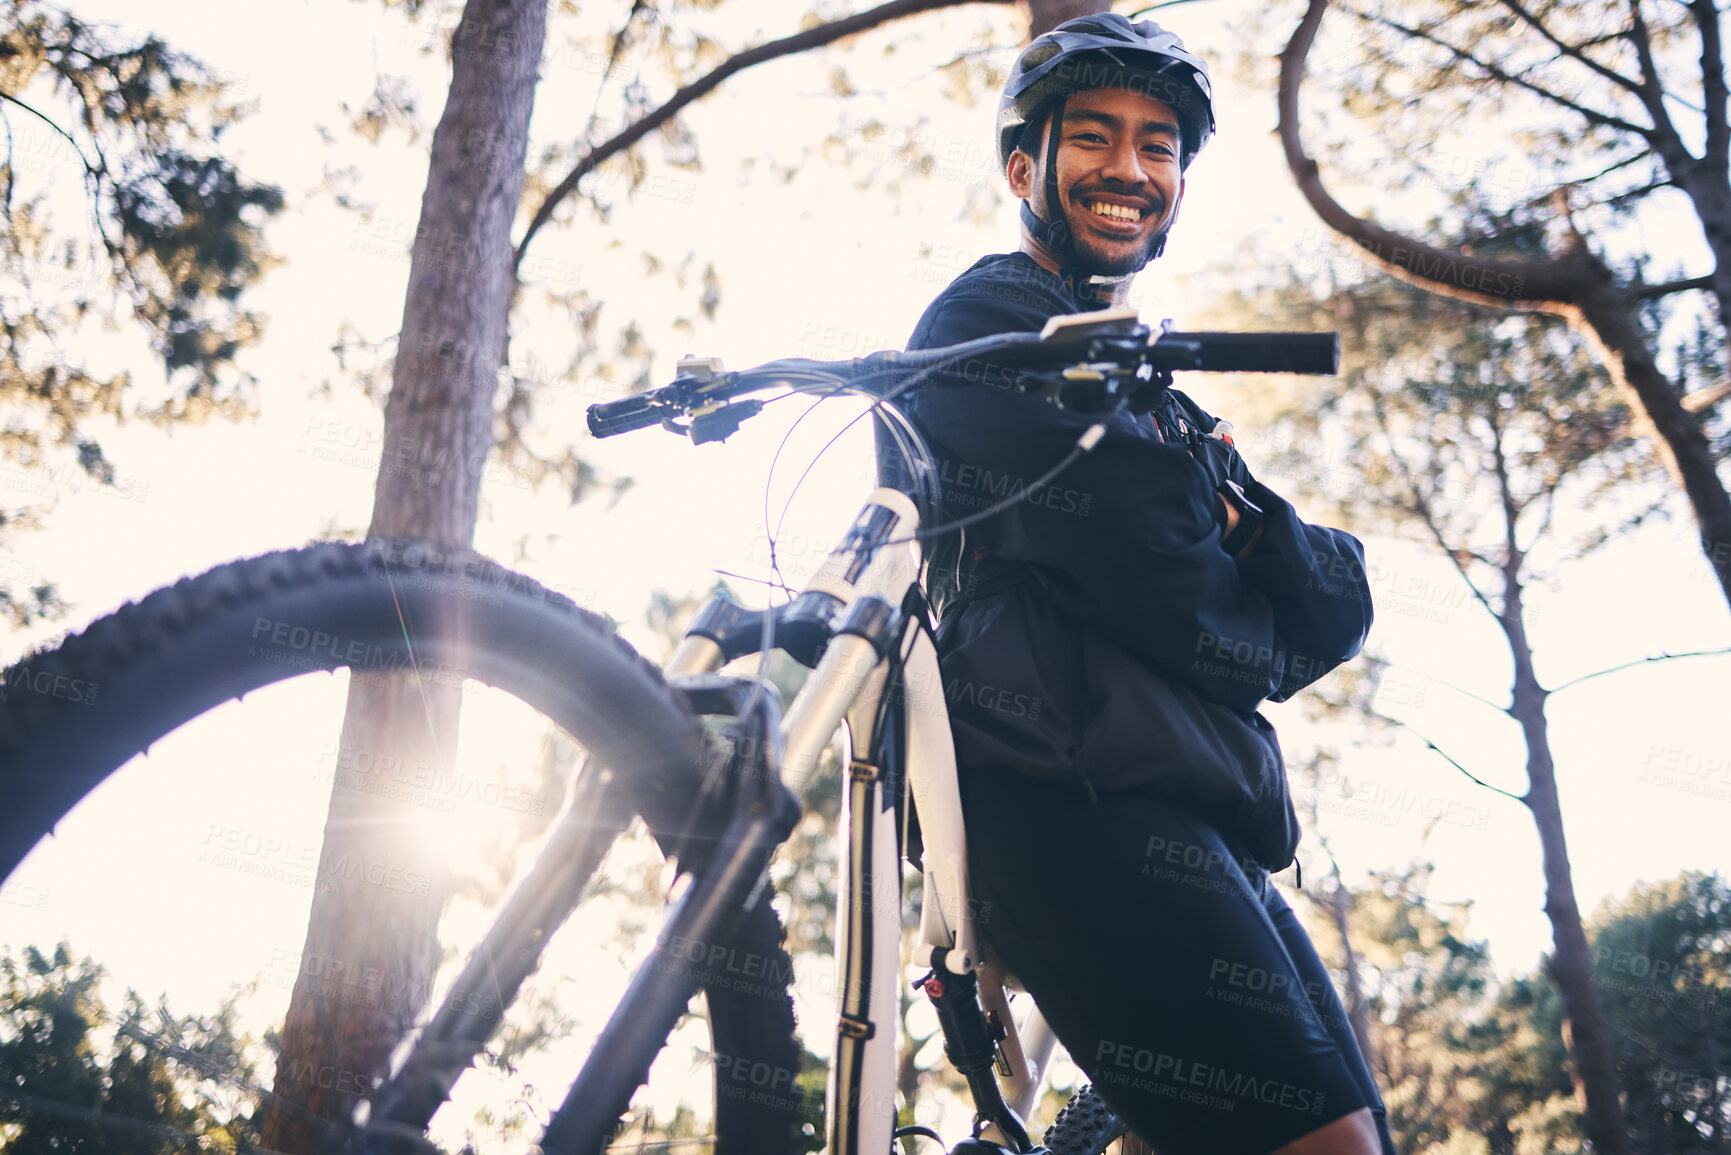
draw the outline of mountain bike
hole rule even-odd
[[[660,425],[698,444],[725,439],[766,404],[757,393],[864,394],[913,469],[913,493],[876,489],[812,578],[784,604],[753,611],[717,595],[702,608],[664,669],[643,660],[596,615],[485,558],[409,542],[322,543],[230,563],[153,593],[7,670],[0,710],[0,873],[10,873],[45,833],[113,771],[181,724],[255,689],[313,670],[477,681],[519,697],[566,731],[586,754],[534,867],[513,891],[441,1005],[421,1025],[385,1083],[328,1140],[332,1152],[423,1152],[427,1125],[490,1038],[613,843],[639,817],[677,873],[660,931],[539,1142],[541,1152],[586,1155],[606,1148],[669,1034],[701,991],[712,1036],[715,1150],[722,1155],[771,1155],[804,1149],[788,953],[766,886],[771,856],[798,823],[822,753],[845,727],[836,948],[838,1013],[825,1116],[830,1155],[885,1155],[897,1139],[944,1141],[927,1126],[896,1127],[895,1054],[904,859],[921,871],[920,988],[936,1010],[948,1058],[966,1079],[976,1107],[975,1132],[953,1151],[1092,1155],[1125,1131],[1091,1087],[1073,1097],[1036,1146],[1026,1126],[1057,1042],[1034,1006],[1017,1022],[1008,1001],[1017,984],[990,960],[970,897],[962,808],[930,613],[922,587],[923,543],[989,516],[1045,485],[1097,441],[1111,415],[1149,400],[1183,370],[1333,373],[1339,356],[1336,334],[1184,333],[1144,326],[1129,309],[1054,318],[1041,333],[1010,334],[920,353],[884,352],[843,364],[789,358],[740,372],[688,357],[668,386],[589,408],[588,425],[598,438]],[[928,452],[894,402],[909,391],[983,367],[1061,407],[1100,415],[1059,463],[984,510],[951,522],[942,514]],[[783,650],[812,671],[786,710],[767,679],[720,673],[730,661]]]

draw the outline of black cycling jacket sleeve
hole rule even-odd
[[[1263,699],[1285,700],[1358,652],[1371,622],[1361,544],[1348,533],[1302,523],[1289,503],[1252,477],[1235,450],[1228,449],[1228,471],[1265,512],[1264,533],[1252,555],[1236,561],[1221,551],[1214,480],[1183,446],[1154,439],[1147,428],[1122,413],[1111,421],[1098,445],[1047,485],[973,531],[992,554],[1008,560],[1033,562],[1056,572],[1073,608],[1146,661],[1216,701],[1250,711]],[[992,503],[1034,480],[1063,458],[1098,415],[1068,413],[1009,387],[1014,378],[990,365],[960,365],[941,386],[920,394],[914,410],[940,457],[946,508],[956,517]],[[1070,307],[1056,297],[1044,312],[1025,301],[957,286],[915,334],[921,346],[936,347],[991,333],[1038,328],[1051,311]]]
[[[1289,502],[1253,476],[1235,447],[1219,442],[1212,445],[1224,458],[1225,472],[1264,513],[1263,533],[1250,553],[1237,561],[1240,574],[1248,583],[1265,594],[1274,606],[1278,628],[1288,650],[1281,687],[1270,699],[1283,702],[1359,652],[1372,624],[1373,610],[1362,544],[1349,532],[1303,522]],[[1175,394],[1188,417],[1204,432],[1212,429],[1216,420],[1185,395]]]
[[[1271,700],[1284,701],[1359,653],[1373,621],[1372,605],[1361,542],[1345,531],[1303,522],[1286,500],[1245,472],[1239,482],[1265,515],[1262,537],[1249,555],[1237,561],[1244,580],[1270,598],[1288,651],[1281,683]]]

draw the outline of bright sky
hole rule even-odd
[[[20,536],[13,566],[58,583],[75,627],[174,578],[229,560],[367,524],[381,415],[335,374],[330,350],[344,321],[375,342],[396,331],[426,156],[396,133],[376,148],[349,139],[340,103],[361,107],[378,72],[412,75],[429,129],[443,97],[443,61],[416,50],[430,33],[351,0],[239,6],[214,0],[165,0],[149,7],[150,28],[232,76],[260,106],[227,140],[246,173],[284,186],[291,206],[269,233],[284,261],[250,297],[270,326],[244,362],[262,381],[256,422],[163,432],[131,426],[101,438],[132,498],[89,491],[62,474],[35,481],[58,499],[44,532]],[[605,298],[611,324],[636,316],[656,349],[659,380],[683,352],[720,356],[735,367],[786,354],[836,358],[901,344],[930,297],[981,254],[1014,246],[1014,213],[991,172],[991,106],[947,102],[935,66],[1014,18],[992,7],[919,18],[895,38],[867,37],[854,55],[776,62],[739,77],[688,116],[705,158],[701,173],[652,164],[658,193],[627,202],[615,185],[611,226],[547,232],[537,242],[530,269]],[[293,857],[318,844],[343,699],[342,685],[323,676],[271,690],[186,730],[122,773],[19,871],[0,906],[0,946],[69,938],[128,983],[186,1009],[209,1007],[227,980],[261,973],[287,997],[311,891],[200,860],[217,844],[254,842]],[[615,507],[597,498],[576,508],[501,471],[490,474],[478,547],[625,621],[633,637],[651,588],[682,594],[710,584],[715,569],[762,574],[766,470],[790,418],[765,414],[724,446],[694,447],[655,431],[579,449],[599,467],[638,482]],[[1593,681],[1553,699],[1549,714],[1579,898],[1587,911],[1638,881],[1731,866],[1731,736],[1725,717],[1727,659],[1664,663]],[[1372,793],[1363,808],[1332,788],[1323,825],[1350,878],[1423,855],[1438,862],[1433,894],[1474,903],[1469,932],[1489,939],[1499,970],[1528,969],[1549,943],[1536,837],[1525,810],[1475,787],[1409,737],[1346,752],[1345,773]],[[1507,649],[1443,564],[1412,545],[1370,538],[1379,613],[1373,644],[1401,664],[1384,704],[1486,780],[1519,789],[1523,756],[1514,724],[1422,675],[1503,701],[1509,683]],[[1678,498],[1671,523],[1645,529],[1531,594],[1540,677],[1548,684],[1648,655],[1731,645],[1727,613]],[[1168,22],[1221,64],[1221,134],[1194,169],[1169,255],[1136,286],[1143,316],[1184,321],[1207,303],[1192,275],[1254,234],[1297,254],[1327,251],[1330,242],[1293,192],[1272,138],[1273,94],[1236,88],[1224,64],[1235,47],[1219,24],[1245,7],[1221,2],[1173,11]],[[831,451],[801,490],[783,533],[783,557],[822,552],[867,489],[869,441],[855,434]],[[598,80],[580,55],[551,44],[535,118],[535,146],[573,139]],[[464,764],[485,775],[534,750],[541,733],[483,695],[471,695],[464,714]],[[694,288],[644,274],[638,251],[717,267],[723,290],[718,320],[674,333],[671,315],[693,313]],[[898,137],[847,140],[853,159],[819,143],[842,116],[914,129],[941,165],[929,179],[896,168]],[[827,437],[858,412],[839,404],[817,414],[791,441],[771,487],[774,511]],[[553,386],[540,412],[546,436],[577,437],[597,388]],[[568,338],[544,323],[516,333],[512,364],[558,363]],[[353,165],[369,221],[317,191],[325,172]],[[85,0],[79,14],[141,29],[141,7],[122,0]],[[798,3],[749,6],[769,36],[798,26]],[[829,66],[844,63],[863,95],[845,108],[826,98]],[[1269,708],[1290,753],[1307,744],[1299,708]],[[454,838],[489,818],[471,808],[446,819],[437,836]],[[188,897],[185,923],[156,915],[165,885]],[[1452,816],[1428,836],[1399,795]],[[1210,410],[1225,409],[1222,386],[1183,383]],[[791,183],[770,174],[763,157],[804,166]],[[46,629],[4,641],[7,662]],[[93,343],[92,363],[116,354]],[[722,27],[734,43],[751,29]]]

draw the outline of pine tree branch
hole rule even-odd
[[[1676,186],[1677,182],[1673,178],[1665,177],[1659,179],[1655,179],[1644,185],[1577,206],[1578,210],[1608,205],[1618,207],[1663,188]],[[1574,182],[1580,184],[1585,182]]]
[[[646,0],[632,0],[632,4],[623,23],[613,39],[607,63],[597,84],[596,101],[582,135],[583,141],[588,142],[598,119],[600,104],[600,98],[621,58],[629,33],[641,11],[646,7]]]
[[[1364,711],[1370,716],[1405,730],[1447,761],[1461,773],[1476,784],[1487,789],[1526,805],[1527,798],[1486,782],[1476,776],[1434,742],[1405,722],[1375,710],[1368,709]]]
[[[1347,8],[1352,14],[1369,23],[1380,24],[1413,39],[1424,41],[1449,52],[1457,63],[1463,62],[1474,66],[1491,79],[1526,90],[1544,99],[1576,113],[1594,124],[1646,137],[1652,132],[1616,116],[1589,107],[1504,69],[1492,62],[1482,60],[1472,53],[1422,29],[1408,26],[1382,16]]]
[[[1379,426],[1391,442],[1390,457],[1394,462],[1411,501],[1411,510],[1430,533],[1434,542],[1450,561],[1475,598],[1491,617],[1498,618],[1487,598],[1470,577],[1461,559],[1463,553],[1487,564],[1493,564],[1472,550],[1452,548],[1444,538],[1441,528],[1433,515],[1431,504],[1426,494],[1422,492],[1414,473],[1400,454],[1392,449],[1393,437],[1380,396],[1374,396],[1371,401]]]
[[[88,175],[100,179],[106,175],[106,170],[91,163],[85,156],[81,147],[75,138],[51,118],[29,104],[6,92],[0,90],[0,100],[16,105],[41,120],[69,143],[85,168]]]
[[[1674,659],[1731,654],[1731,646],[1720,649],[1679,653],[1666,653],[1637,659],[1577,677],[1564,682],[1548,692],[1551,697],[1570,687],[1592,679],[1649,663]]]
[[[1681,403],[1685,410],[1694,414],[1699,414],[1711,409],[1731,393],[1731,380],[1725,380],[1695,391],[1684,396]]]
[[[1518,0],[1501,0],[1503,5],[1518,16],[1562,53],[1566,56],[1583,64],[1600,76],[1639,96],[1642,91],[1642,83],[1631,80],[1620,73],[1588,57],[1581,48],[1568,45],[1549,30],[1538,17],[1529,12]]]
[[[1427,680],[1487,706],[1505,715],[1511,715],[1511,708],[1497,703],[1440,678],[1413,667],[1398,663],[1390,662],[1386,664],[1391,668],[1396,668],[1405,670]]]
[[[1583,186],[1597,182],[1610,174],[1655,154],[1651,147],[1643,147],[1630,155],[1614,162],[1593,176],[1580,179],[1572,183]],[[1675,182],[1667,180],[1651,187],[1657,188]],[[1631,195],[1626,193],[1619,196]]]
[[[589,150],[536,209],[514,254],[513,269],[520,265],[531,240],[550,219],[558,205],[575,191],[579,180],[608,159],[632,145],[673,118],[682,109],[712,91],[730,76],[763,62],[815,48],[901,18],[967,3],[1007,3],[1011,0],[892,0],[884,4],[735,54],[702,77],[680,89],[670,99],[605,142]]]
[[[1645,134],[1666,161],[1668,169],[1675,174],[1685,170],[1677,161],[1690,155],[1664,106],[1665,93],[1652,51],[1650,34],[1640,8],[1641,0],[1629,0],[1630,20],[1629,38],[1635,47],[1645,83],[1641,94],[1643,102],[1654,122],[1653,128]]]
[[[142,291],[138,286],[121,248],[110,236],[101,209],[100,200],[104,183],[113,184],[111,172],[96,136],[95,115],[89,96],[81,86],[68,78],[74,90],[80,94],[96,157],[95,164],[88,158],[77,140],[50,117],[13,95],[0,91],[0,100],[13,104],[37,117],[67,141],[83,165],[90,182],[91,202],[89,206],[94,231],[103,244],[104,250],[117,265],[136,305],[141,301]],[[7,215],[10,219],[11,185],[9,183],[6,198]]]
[[[1698,277],[1649,285],[1630,286],[1629,294],[1637,299],[1651,299],[1668,295],[1673,293],[1698,289],[1709,290],[1713,287],[1711,274]]]
[[[1537,309],[1574,303],[1587,286],[1594,284],[1595,261],[1589,252],[1577,248],[1562,258],[1519,261],[1487,259],[1433,246],[1351,213],[1334,198],[1322,181],[1319,164],[1304,152],[1298,101],[1306,61],[1329,0],[1309,0],[1306,12],[1280,56],[1278,131],[1289,169],[1309,205],[1326,225],[1348,238],[1361,248],[1368,263],[1434,293],[1502,308]]]

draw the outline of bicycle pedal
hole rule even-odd
[[[950,1150],[949,1155],[1015,1155],[1009,1149],[995,1143],[975,1137],[963,1140]],[[1050,1150],[1042,1146],[1034,1146],[1025,1155],[1051,1155]]]

